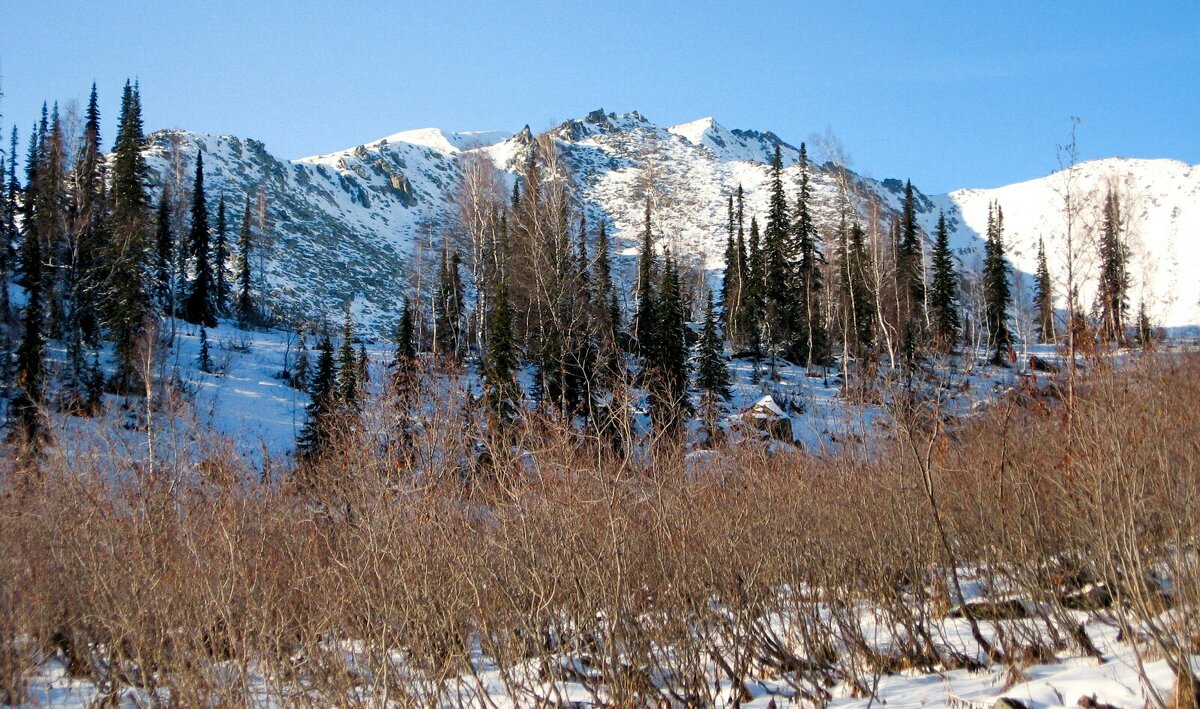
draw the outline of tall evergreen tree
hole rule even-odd
[[[621,318],[616,289],[613,281],[610,248],[605,221],[601,220],[598,229],[593,279],[594,287],[593,307],[598,335],[601,341],[611,347],[617,343],[617,334],[621,327]]]
[[[255,310],[252,295],[251,251],[253,247],[251,225],[251,210],[249,197],[247,195],[242,221],[239,228],[237,270],[238,292],[238,314],[239,322],[243,324],[249,323],[254,321]]]
[[[727,323],[731,311],[736,310],[736,305],[740,283],[740,273],[738,259],[735,217],[733,195],[729,194],[727,203],[726,242],[723,257],[724,271],[723,271],[720,302],[725,311]]]
[[[298,443],[301,453],[306,457],[313,458],[325,451],[330,439],[337,409],[336,398],[337,371],[335,367],[334,348],[327,332],[322,337],[318,346],[317,368],[309,390],[310,401],[306,408],[306,423],[300,434]]]
[[[666,250],[656,310],[656,332],[653,356],[647,359],[647,383],[652,421],[659,430],[672,434],[678,433],[691,408],[687,396],[689,369],[687,353],[687,327],[682,303],[677,269],[669,251]]]
[[[940,214],[937,226],[931,261],[932,275],[929,296],[929,305],[935,346],[943,352],[950,352],[958,341],[961,328],[958,305],[958,287],[953,255],[950,250],[948,233],[944,214]]]
[[[822,309],[824,285],[823,268],[825,261],[820,245],[819,235],[810,209],[811,193],[809,169],[806,147],[802,142],[799,160],[801,175],[801,185],[796,204],[795,233],[795,261],[796,321],[793,327],[793,334],[788,353],[798,361],[804,361],[810,369],[814,364],[825,365],[830,361],[830,349]]]
[[[848,350],[854,358],[864,358],[870,355],[874,339],[875,295],[872,291],[870,281],[867,276],[869,267],[864,231],[856,221],[851,227],[843,251],[843,262],[840,275],[846,315],[849,319],[846,335],[850,340]]]
[[[763,313],[767,342],[773,352],[782,352],[791,356],[796,347],[795,342],[799,330],[793,272],[796,261],[792,246],[791,229],[787,202],[783,184],[781,147],[776,145],[770,172],[770,187],[767,218],[762,234],[762,259],[764,270],[761,277]]]
[[[747,346],[756,359],[762,358],[763,350],[763,320],[765,316],[764,297],[764,273],[765,267],[760,232],[756,218],[751,217],[750,230],[741,312],[742,316],[739,330]]]
[[[905,186],[904,198],[899,224],[899,235],[896,258],[896,285],[900,303],[900,323],[902,330],[902,347],[906,359],[911,362],[924,344],[926,327],[924,269],[921,239],[916,219],[915,192],[909,180]]]
[[[105,160],[100,143],[100,117],[96,87],[93,83],[85,116],[84,134],[75,168],[75,192],[73,202],[74,224],[73,235],[75,243],[70,264],[71,299],[71,327],[78,330],[82,340],[93,347],[99,339],[99,323],[97,294],[104,279],[101,256],[106,239],[105,230],[106,211]]]
[[[460,272],[461,257],[457,249],[451,249],[447,240],[443,240],[437,297],[435,303],[435,350],[456,360],[462,357],[462,324],[464,312],[464,292]]]
[[[141,152],[144,146],[140,97],[137,88],[126,82],[121,104],[121,115],[112,162],[109,226],[107,232],[108,247],[104,255],[105,285],[102,304],[103,319],[115,344],[117,367],[116,379],[120,387],[127,388],[137,371],[137,342],[154,315],[151,261],[151,231],[146,183],[148,170]]]
[[[701,404],[709,441],[714,438],[716,427],[716,420],[722,402],[731,398],[730,378],[723,354],[723,336],[719,333],[713,306],[713,298],[710,290],[707,295],[704,323],[699,345],[696,372],[696,384],[701,393]]]
[[[396,348],[390,367],[392,374],[393,388],[397,395],[403,395],[410,389],[417,362],[416,339],[414,320],[411,304],[405,296],[395,338]]]
[[[291,385],[297,390],[307,390],[310,382],[311,370],[311,364],[305,328],[301,327],[299,332],[297,352],[291,375]]]
[[[1002,364],[1006,355],[1011,347],[1011,333],[1008,320],[1012,299],[1008,276],[1009,268],[1005,254],[1003,235],[1003,212],[998,203],[993,203],[989,208],[987,238],[985,246],[984,283],[985,314],[988,328],[989,340],[994,349],[992,357],[993,363]]]
[[[1126,248],[1121,237],[1121,219],[1119,199],[1115,191],[1110,189],[1105,200],[1103,226],[1099,246],[1100,272],[1096,298],[1096,309],[1099,315],[1099,334],[1103,341],[1121,343],[1125,340],[1125,323],[1129,308],[1127,296],[1129,278],[1126,265],[1127,261]]]
[[[1055,333],[1053,298],[1053,287],[1044,248],[1044,243],[1040,238],[1035,279],[1034,304],[1037,314],[1038,337],[1040,342],[1047,343],[1054,342],[1056,338]]]
[[[215,277],[214,306],[218,315],[228,314],[230,297],[232,288],[227,278],[227,266],[229,258],[228,226],[226,212],[226,201],[223,193],[219,198],[216,229],[216,238],[213,252],[214,258],[213,269]]]
[[[651,206],[648,198],[645,203],[644,224],[638,270],[637,293],[637,307],[633,323],[633,334],[636,340],[637,352],[643,359],[651,360],[655,357],[656,334],[658,330],[658,320],[655,296],[655,258],[652,233]]]
[[[518,363],[518,350],[513,324],[513,315],[507,292],[507,287],[503,279],[498,279],[489,316],[488,336],[483,362],[484,399],[496,425],[503,425],[513,420],[517,414],[521,396],[520,388],[516,378],[516,371]]]
[[[213,272],[210,259],[210,233],[204,184],[202,152],[197,157],[189,238],[190,257],[193,263],[194,275],[189,295],[184,304],[183,317],[187,322],[208,327],[215,327],[217,323]]]
[[[359,409],[363,387],[363,383],[354,346],[354,329],[349,309],[347,308],[343,324],[342,339],[337,356],[337,365],[336,398],[341,408],[348,414],[356,413]]]
[[[26,223],[25,228],[25,246],[24,257],[26,293],[26,303],[23,315],[22,335],[17,354],[17,394],[12,403],[13,416],[16,424],[15,434],[21,442],[33,446],[35,451],[44,438],[46,430],[42,408],[45,390],[45,354],[46,340],[44,332],[43,269],[42,246],[41,239],[34,224]]]

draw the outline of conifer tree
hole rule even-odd
[[[899,224],[899,234],[896,259],[896,285],[900,300],[900,316],[903,335],[902,347],[906,359],[911,363],[924,343],[926,324],[924,304],[925,292],[922,245],[916,221],[915,196],[911,181],[905,184],[905,192]]]
[[[242,221],[239,229],[237,271],[238,275],[238,312],[239,322],[243,325],[254,321],[254,305],[252,297],[252,282],[251,259],[252,242],[250,201],[247,195]]]
[[[223,193],[219,198],[216,229],[216,238],[213,252],[214,258],[213,269],[215,277],[214,304],[217,315],[225,315],[228,311],[231,286],[227,278],[227,266],[229,258],[228,229],[225,198]]]
[[[776,145],[770,172],[770,188],[767,218],[762,234],[761,250],[764,270],[761,276],[763,315],[766,326],[767,342],[773,353],[782,352],[791,357],[798,348],[796,339],[799,332],[796,296],[803,297],[803,292],[797,293],[794,287],[793,268],[796,262],[792,248],[791,229],[787,201],[783,185],[781,147]]]
[[[1099,335],[1106,342],[1122,343],[1125,338],[1125,321],[1128,311],[1127,291],[1128,283],[1126,248],[1122,242],[1119,198],[1114,190],[1110,190],[1105,198],[1103,227],[1099,245],[1100,271],[1096,299],[1096,309],[1099,314]]]
[[[35,454],[46,433],[42,409],[45,386],[45,354],[46,340],[44,332],[43,267],[41,240],[34,225],[26,223],[25,231],[24,265],[25,269],[26,303],[23,315],[22,335],[17,354],[17,394],[11,405],[16,426],[14,434],[21,443],[33,446]]]
[[[398,395],[404,395],[410,387],[415,370],[417,359],[415,328],[412,309],[409,300],[405,297],[395,339],[396,347],[390,367],[392,371],[393,388]]]
[[[1136,343],[1144,350],[1148,350],[1152,349],[1157,338],[1156,331],[1152,324],[1145,305],[1145,301],[1140,301],[1139,304],[1137,318]]]
[[[727,323],[733,317],[740,288],[740,272],[738,259],[737,240],[733,195],[729,194],[727,203],[726,242],[723,258],[724,270],[723,272],[720,303],[726,314],[725,318]]]
[[[796,265],[795,289],[796,293],[795,322],[792,327],[793,333],[788,353],[798,361],[804,361],[810,369],[814,364],[827,365],[830,359],[830,349],[822,311],[824,280],[822,269],[825,260],[820,247],[818,231],[810,209],[811,193],[809,169],[806,147],[802,142],[799,160],[801,175],[801,185],[796,204],[796,215],[794,227],[796,248],[793,259]]]
[[[435,350],[456,360],[460,359],[462,355],[461,340],[464,298],[464,294],[460,271],[461,257],[457,249],[450,250],[448,240],[443,240],[437,297],[435,303]]]
[[[201,324],[199,339],[199,345],[198,364],[201,372],[208,373],[212,373],[212,364],[206,327]]]
[[[730,378],[723,354],[723,338],[719,332],[713,307],[712,293],[708,291],[705,312],[705,318],[698,351],[696,384],[701,393],[701,403],[709,442],[714,438],[716,419],[722,402],[730,398]]]
[[[1007,263],[1003,238],[1003,212],[998,204],[994,203],[989,206],[987,237],[985,245],[984,284],[985,314],[988,328],[989,340],[994,349],[991,361],[996,364],[1002,364],[1011,346],[1011,334],[1008,321],[1008,315],[1012,300],[1008,277],[1009,267]]]
[[[647,387],[649,394],[651,418],[659,430],[672,434],[678,433],[685,417],[690,411],[687,393],[689,379],[686,334],[687,327],[683,310],[677,270],[669,251],[664,254],[664,262],[656,312],[656,332],[653,356],[647,359]]]
[[[1043,242],[1040,238],[1035,279],[1034,304],[1037,314],[1038,337],[1040,342],[1046,343],[1055,342],[1055,334],[1053,300],[1053,288]]]
[[[357,413],[360,403],[363,384],[361,377],[353,341],[354,337],[353,322],[347,308],[343,325],[342,340],[338,350],[337,361],[337,368],[336,397],[339,404],[347,413]]]
[[[488,337],[483,361],[484,399],[496,425],[503,425],[512,421],[517,415],[521,394],[516,375],[518,352],[511,308],[504,279],[498,279],[489,317]]]
[[[743,300],[741,308],[742,320],[739,330],[755,360],[761,359],[763,352],[764,286],[764,258],[762,253],[760,232],[756,218],[752,217],[751,222],[745,275]]]
[[[189,247],[195,275],[191,285],[191,291],[184,304],[184,319],[190,323],[207,327],[215,327],[217,323],[214,288],[214,280],[210,257],[210,233],[204,187],[203,164],[203,153],[197,155],[196,171],[193,192],[192,220],[189,236]]]
[[[11,321],[11,305],[9,295],[9,274],[11,266],[10,251],[10,244],[16,239],[16,235],[9,228],[5,212],[4,178],[7,174],[5,155],[0,154],[0,329]],[[7,352],[8,344],[6,340],[0,343],[0,348]]]
[[[937,226],[931,261],[932,276],[929,295],[929,305],[935,346],[943,352],[950,352],[958,341],[961,327],[958,306],[957,275],[954,266],[954,260],[949,245],[949,238],[944,214],[940,214]]]
[[[299,390],[307,390],[309,383],[311,365],[305,330],[302,326],[299,332],[299,337],[295,362],[292,369],[291,382],[292,387]]]
[[[96,87],[93,82],[86,112],[83,138],[75,168],[75,186],[72,210],[74,217],[73,237],[75,242],[70,263],[71,305],[71,327],[78,330],[80,338],[89,345],[94,346],[99,342],[99,328],[97,294],[105,276],[101,269],[101,255],[106,239],[104,231],[106,215],[105,159],[100,143],[100,117]]]
[[[126,82],[121,105],[121,115],[112,162],[109,226],[106,233],[108,246],[104,255],[105,285],[102,306],[103,319],[114,342],[116,355],[116,380],[120,388],[127,388],[137,370],[137,341],[154,315],[151,261],[151,227],[146,186],[148,170],[141,151],[144,146],[140,97],[137,88]]]
[[[593,308],[599,337],[601,341],[614,346],[617,341],[616,334],[621,328],[621,315],[612,275],[610,247],[605,223],[602,219],[598,228],[593,280],[594,286]]]
[[[319,353],[316,370],[309,392],[310,401],[306,408],[306,423],[300,434],[298,443],[301,453],[307,457],[315,457],[324,451],[329,442],[332,431],[333,419],[336,412],[336,372],[332,342],[326,332],[322,337],[318,346]]]
[[[655,336],[658,331],[658,319],[654,288],[655,268],[655,258],[652,234],[651,205],[648,198],[645,204],[644,225],[638,271],[637,292],[637,307],[633,323],[633,334],[636,340],[637,354],[645,360],[653,360],[655,356]]]
[[[844,261],[841,273],[843,293],[848,304],[846,310],[851,320],[848,332],[851,339],[850,353],[857,358],[863,358],[870,355],[874,340],[875,295],[872,291],[867,275],[869,266],[864,232],[859,223],[855,221],[850,228],[847,245],[844,249]]]

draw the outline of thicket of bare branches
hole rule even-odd
[[[783,678],[797,697],[821,703],[838,681],[869,697],[884,672],[1004,664],[1014,669],[1071,655],[1104,661],[1087,629],[1114,623],[1142,662],[1165,659],[1180,676],[1175,701],[1190,692],[1189,658],[1200,650],[1200,571],[1196,557],[1200,495],[1200,360],[1163,355],[1116,373],[1099,366],[1078,390],[1074,415],[1068,419],[1056,401],[1029,391],[1003,399],[978,418],[948,426],[934,399],[892,398],[893,426],[867,451],[829,458],[769,454],[754,444],[727,448],[701,460],[674,449],[622,454],[534,413],[503,435],[486,435],[482,412],[450,405],[466,396],[428,379],[412,389],[423,403],[374,401],[328,454],[277,480],[266,480],[212,433],[193,437],[185,449],[158,446],[164,465],[146,466],[140,446],[48,453],[39,470],[4,470],[0,503],[0,700],[21,698],[29,674],[52,656],[114,698],[131,689],[183,706],[252,704],[272,699],[287,705],[433,705],[488,702],[483,671],[493,670],[508,694],[524,703],[564,701],[555,678],[576,682],[604,703],[710,705],[746,697],[759,677]],[[946,636],[944,618],[958,614],[969,624],[974,642]],[[960,605],[957,590],[968,575],[991,594]],[[1173,700],[1150,692],[1159,707]]]

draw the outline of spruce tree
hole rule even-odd
[[[951,352],[958,340],[961,328],[958,306],[957,276],[954,265],[954,259],[949,246],[949,238],[944,214],[939,214],[931,262],[932,275],[929,296],[929,305],[935,346],[943,352]]]
[[[898,226],[899,232],[896,261],[896,285],[900,300],[900,313],[902,332],[902,348],[906,359],[910,363],[915,359],[925,340],[926,323],[924,307],[925,290],[922,247],[916,219],[915,192],[909,180],[906,184],[902,209]]]
[[[337,368],[336,397],[339,404],[347,413],[356,413],[359,408],[363,386],[353,341],[354,337],[353,323],[351,318],[349,309],[347,309],[344,320],[341,343],[338,350],[337,361]]]
[[[806,148],[802,142],[800,153],[801,184],[796,206],[795,230],[796,296],[796,323],[792,326],[793,334],[788,351],[790,356],[805,363],[809,369],[814,365],[827,365],[830,359],[830,349],[822,311],[824,285],[823,268],[825,260],[820,247],[818,231],[810,209],[811,193],[809,169]]]
[[[492,309],[489,314],[488,336],[482,369],[484,384],[484,400],[496,425],[502,425],[511,422],[517,415],[521,394],[516,375],[518,352],[513,323],[513,315],[504,279],[498,279],[492,301]]]
[[[842,288],[847,305],[846,310],[851,321],[848,330],[851,339],[850,354],[858,359],[870,356],[874,340],[875,295],[872,291],[868,277],[869,259],[865,243],[865,235],[859,223],[855,221],[850,228],[847,244],[844,249],[844,261],[841,273]]]
[[[75,222],[74,231],[75,244],[70,262],[71,306],[71,327],[78,330],[82,341],[94,347],[99,341],[99,323],[97,295],[104,278],[101,256],[106,239],[104,228],[106,216],[105,158],[100,143],[100,117],[96,87],[93,83],[85,116],[84,133],[75,168],[73,210]]]
[[[237,266],[238,296],[237,302],[239,323],[243,325],[254,322],[255,314],[252,292],[251,252],[252,248],[251,213],[250,201],[247,195],[242,220],[239,228]]]
[[[399,322],[397,328],[395,339],[396,347],[392,361],[389,366],[392,371],[393,389],[397,395],[403,396],[409,391],[415,371],[417,360],[415,329],[412,309],[409,300],[405,297]]]
[[[228,228],[226,212],[226,201],[223,193],[219,198],[216,229],[216,238],[213,252],[214,258],[213,269],[215,278],[214,304],[217,315],[227,315],[229,308],[229,301],[232,289],[227,277],[227,266],[229,258]]]
[[[598,334],[602,342],[608,343],[609,348],[617,343],[616,333],[621,329],[621,315],[612,275],[610,248],[605,221],[601,220],[598,228],[593,280],[595,292],[592,300]]]
[[[17,354],[17,376],[18,392],[11,405],[15,424],[14,435],[21,443],[31,445],[35,453],[47,433],[42,409],[45,386],[45,356],[46,340],[44,332],[43,263],[40,237],[32,224],[26,224],[24,260],[26,293],[26,303],[23,315],[22,335]]]
[[[647,386],[649,393],[651,419],[659,430],[672,434],[678,433],[686,416],[691,411],[687,396],[689,376],[686,335],[687,328],[682,304],[677,270],[669,251],[665,255],[656,313],[656,332],[653,356],[647,360]]]
[[[723,257],[724,268],[722,277],[721,294],[721,305],[725,313],[725,321],[729,322],[734,316],[740,285],[740,273],[738,260],[737,241],[733,195],[729,194],[727,204],[726,241]]]
[[[306,390],[309,384],[311,366],[305,329],[301,328],[299,332],[299,337],[295,362],[292,369],[291,378],[290,382],[293,388],[300,390]]]
[[[637,307],[633,323],[633,334],[636,340],[637,354],[645,360],[652,360],[655,356],[655,338],[658,328],[654,281],[656,268],[652,233],[651,210],[650,201],[647,197],[644,214],[644,224],[638,270],[637,293]]]
[[[730,399],[730,378],[723,354],[723,338],[719,331],[714,313],[712,291],[707,294],[704,323],[699,345],[696,370],[697,371],[696,384],[701,393],[701,402],[707,433],[708,440],[712,441],[715,434],[717,416],[722,402]]]
[[[137,88],[126,82],[121,105],[121,115],[112,163],[109,222],[103,268],[106,274],[102,305],[103,319],[115,344],[116,362],[116,382],[121,389],[128,388],[137,371],[137,342],[154,315],[153,300],[153,275],[151,267],[151,224],[146,184],[149,172],[141,152],[144,146],[140,97]]]
[[[457,360],[462,357],[462,321],[464,309],[464,292],[460,272],[461,257],[457,249],[450,249],[448,240],[443,240],[437,297],[435,303],[435,338],[434,347],[436,351]]]
[[[1003,213],[997,202],[989,205],[987,236],[985,245],[984,284],[985,313],[990,343],[994,347],[991,361],[996,364],[1002,364],[1006,355],[1011,347],[1011,334],[1008,321],[1008,315],[1012,300],[1008,276],[1009,267],[1007,263],[1003,238]]]
[[[746,344],[756,361],[762,358],[763,351],[763,322],[765,314],[764,301],[764,258],[761,246],[760,232],[756,218],[751,218],[750,229],[742,308],[742,321],[739,329]]]
[[[214,287],[214,278],[210,258],[210,234],[204,185],[202,152],[197,157],[195,180],[193,191],[192,220],[189,235],[189,249],[194,271],[194,277],[189,295],[184,304],[183,317],[187,322],[208,327],[215,327],[217,323]]]
[[[200,329],[199,342],[198,364],[201,372],[208,373],[212,373],[212,364],[206,327],[202,325]]]
[[[1099,244],[1100,272],[1096,298],[1096,308],[1100,319],[1099,335],[1104,341],[1121,344],[1125,338],[1125,321],[1128,311],[1127,291],[1128,283],[1126,248],[1122,242],[1119,198],[1114,190],[1110,190],[1105,198],[1103,228]]]
[[[300,434],[298,443],[301,453],[306,457],[316,457],[324,451],[328,444],[332,433],[333,419],[336,412],[336,373],[333,346],[327,333],[322,336],[318,348],[319,352],[316,371],[309,390],[310,401],[306,408],[306,423]]]
[[[791,238],[792,231],[783,184],[781,148],[776,144],[770,172],[770,188],[767,218],[761,237],[762,261],[764,270],[761,276],[763,315],[769,345],[773,353],[780,352],[792,356],[798,348],[795,341],[798,334],[797,296],[803,297],[803,292],[797,293],[794,288],[793,269],[796,261]]]
[[[1037,314],[1038,337],[1040,342],[1050,343],[1055,341],[1055,333],[1053,299],[1053,287],[1044,248],[1044,243],[1040,238],[1035,279],[1034,304]]]

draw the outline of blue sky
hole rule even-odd
[[[907,177],[928,193],[968,186],[987,187],[1044,175],[1056,166],[1055,146],[1068,138],[1072,116],[1080,116],[1079,145],[1083,157],[1168,157],[1200,163],[1200,3],[1020,2],[985,3],[625,2],[404,2],[271,0],[179,2],[0,0],[0,67],[5,95],[0,105],[5,133],[15,121],[24,138],[43,101],[84,101],[93,79],[101,90],[105,140],[112,141],[117,100],[126,76],[140,80],[147,129],[178,127],[258,138],[280,157],[298,157],[357,145],[399,130],[435,126],[451,130],[542,128],[600,107],[610,111],[636,110],[664,126],[710,115],[728,127],[772,130],[794,143],[829,131],[839,139],[854,169],[878,177]]]

